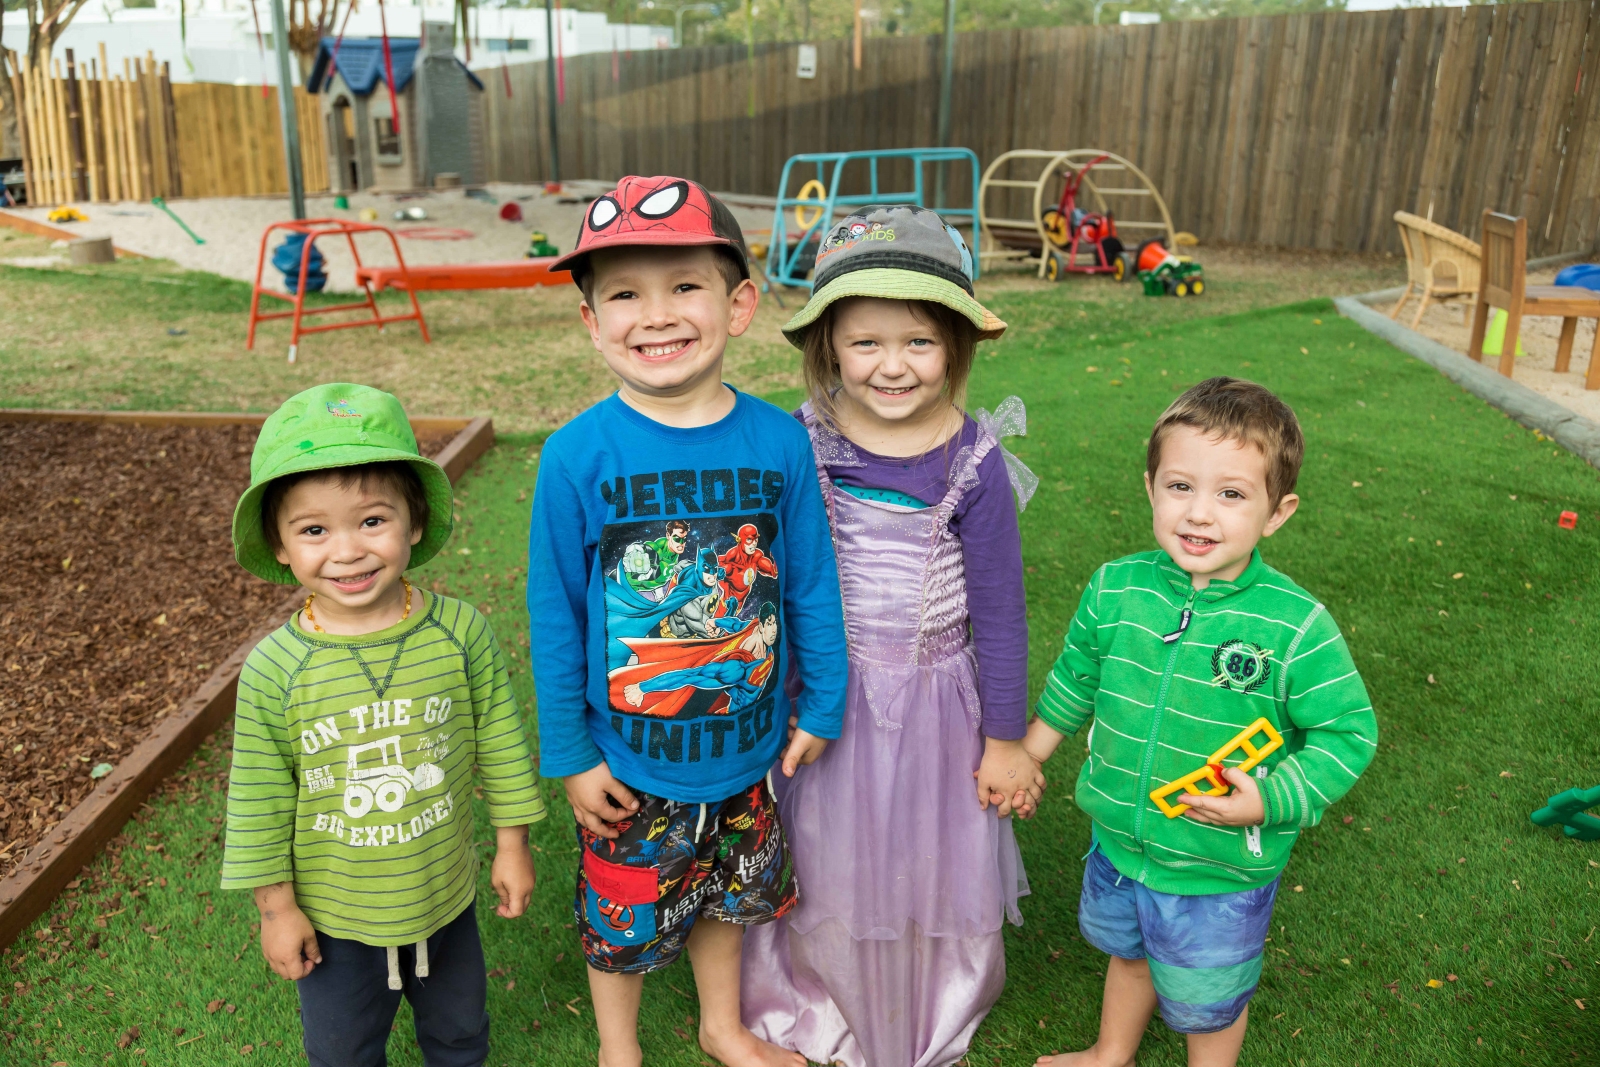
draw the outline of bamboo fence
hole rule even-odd
[[[282,195],[288,188],[275,89],[202,83],[172,85],[168,64],[157,64],[150,53],[143,59],[124,60],[122,72],[112,72],[102,43],[97,58],[81,64],[70,49],[47,67],[29,63],[14,52],[6,53],[7,69],[17,99],[27,200],[34,205],[239,195]],[[325,191],[328,180],[318,101],[300,89],[294,89],[307,192]]]
[[[255,195],[281,195],[288,190],[276,89],[209,83],[173,85],[177,135],[177,153],[184,179],[185,196],[196,197]],[[319,98],[294,88],[305,192],[320,193],[329,188],[325,135],[322,126]]]
[[[29,63],[11,51],[6,57],[18,108],[27,196],[31,204],[150,199],[184,195],[177,153],[177,132],[168,64],[157,64],[150,53],[143,59],[124,59],[122,72],[112,71],[102,43],[97,60],[79,63],[72,50],[47,65]]]

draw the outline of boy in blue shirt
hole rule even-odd
[[[804,1058],[755,1038],[739,1019],[742,927],[774,920],[795,906],[796,887],[768,771],[781,758],[785,775],[815,760],[841,727],[846,676],[845,636],[834,554],[807,433],[789,414],[721,383],[726,340],[747,330],[758,302],[739,229],[729,210],[697,184],[672,177],[628,178],[588,207],[575,251],[554,265],[571,271],[584,296],[579,312],[620,388],[552,435],[543,449],[532,513],[528,594],[541,740],[541,773],[564,780],[582,848],[575,905],[599,1031],[601,1067],[636,1067],[642,1060],[636,1030],[643,975],[689,952],[700,997],[699,1043],[707,1053],[734,1067],[804,1067]],[[732,576],[722,561],[754,538],[766,555]],[[792,669],[803,687],[792,710],[782,680]]]

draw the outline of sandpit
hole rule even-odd
[[[1554,364],[1561,323],[1561,319],[1541,316],[1522,319],[1521,341],[1526,354],[1515,361],[1514,379],[1555,402],[1596,422],[1600,422],[1600,390],[1586,391],[1585,382],[1595,335],[1595,320],[1579,320],[1569,368],[1566,373],[1555,373]],[[1474,305],[1471,299],[1430,306],[1416,328],[1420,334],[1464,354],[1468,350]],[[1560,267],[1527,272],[1528,285],[1550,285]],[[1416,311],[1417,301],[1414,296],[1402,311],[1398,321],[1408,326]],[[1376,310],[1387,313],[1394,307],[1391,300],[1374,305]],[[1496,366],[1499,357],[1486,357],[1485,363]]]
[[[521,259],[529,249],[531,232],[544,232],[562,252],[571,250],[587,201],[610,186],[608,182],[568,182],[560,195],[546,194],[541,186],[495,183],[482,188],[488,199],[471,198],[461,188],[408,194],[349,194],[349,210],[336,209],[331,193],[307,197],[307,215],[358,220],[362,208],[376,209],[379,223],[396,230],[407,264],[474,263]],[[76,204],[89,221],[62,226],[84,236],[111,236],[118,247],[149,257],[168,259],[184,267],[253,282],[262,233],[269,224],[291,218],[288,197],[243,197],[170,201],[169,207],[206,243],[197,244],[160,210],[146,202]],[[354,291],[354,264],[343,240],[323,240],[317,244],[326,257],[330,291]],[[395,260],[388,241],[379,234],[358,239],[363,263],[390,266]],[[729,204],[748,236],[771,226],[770,209]],[[444,240],[405,236],[411,230],[468,230],[470,238]],[[65,249],[58,257],[31,257],[23,266],[66,266]],[[523,215],[522,222],[504,222],[498,214],[507,202],[515,203]],[[49,208],[14,208],[14,214],[45,223]],[[394,212],[421,207],[427,219],[395,221]],[[282,278],[268,266],[268,278],[281,285]]]

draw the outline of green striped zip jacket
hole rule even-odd
[[[1092,818],[1100,846],[1119,872],[1159,892],[1188,895],[1234,892],[1267,884],[1281,873],[1300,830],[1318,823],[1325,808],[1346,794],[1376,753],[1377,725],[1371,702],[1338,627],[1322,604],[1254,553],[1246,570],[1234,582],[1212,581],[1205,590],[1195,590],[1188,575],[1160,550],[1127,556],[1100,567],[1087,587],[1036,709],[1041,719],[1061,732],[1074,734],[1092,714],[1095,719],[1074,797]],[[1247,726],[1265,716],[1285,741],[1254,770],[1267,812],[1260,827],[1215,827],[1184,816],[1168,819],[1148,794],[1196,770]],[[1224,761],[1231,766],[1244,761],[1242,752]]]
[[[240,677],[221,887],[237,890],[292,880],[298,904],[317,931],[378,946],[416,943],[445,925],[474,901],[479,862],[474,844],[472,771],[477,770],[494,826],[526,825],[546,815],[502,654],[486,619],[469,604],[420,591],[423,609],[383,631],[354,637],[304,632],[293,618],[251,651]]]

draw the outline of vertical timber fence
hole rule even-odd
[[[1134,160],[1160,188],[1179,227],[1210,241],[1326,249],[1399,251],[1391,214],[1404,208],[1471,236],[1485,206],[1528,217],[1530,255],[1588,251],[1600,232],[1600,0],[1537,2],[962,34],[957,38],[951,140],[987,161],[1012,148],[1102,148]],[[815,79],[796,76],[798,45],[723,46],[567,57],[565,102],[558,108],[563,176],[612,179],[627,173],[682,173],[715,189],[772,196],[785,160],[795,153],[917,147],[936,143],[940,37],[868,38],[861,70],[853,69],[848,40],[819,42]],[[110,71],[103,56],[26,69],[12,52],[5,72],[16,93],[31,203],[281,193],[287,190],[274,90],[218,84],[175,85],[150,57]],[[494,181],[542,181],[551,175],[543,61],[488,72],[480,95],[488,176]],[[295,89],[307,192],[327,190],[326,141],[315,98]],[[968,176],[948,174],[951,203],[969,201]]]
[[[82,61],[69,50],[64,65],[59,58],[38,66],[9,51],[6,66],[18,105],[18,131],[21,138],[28,200],[32,204],[141,199],[182,195],[168,65],[155,63],[154,58],[124,60],[121,73],[110,69],[103,44],[97,59]]]
[[[82,61],[68,49],[65,64],[55,58],[46,70],[9,51],[3,76],[10,77],[20,113],[18,123],[29,204],[41,205],[186,197],[284,194],[288,187],[275,89],[203,83],[173,85],[167,64],[157,64],[152,56],[124,61],[121,73],[110,70],[102,44],[98,58]],[[318,101],[300,89],[294,89],[308,192],[325,191],[328,180]]]
[[[287,194],[288,186],[276,89],[209,83],[173,85],[179,158],[183,174],[185,195],[192,197]],[[325,192],[329,187],[325,137],[317,98],[296,87],[294,93],[306,193]]]
[[[1600,215],[1600,0],[1542,2],[964,34],[957,41],[951,143],[974,149],[985,163],[1010,148],[1103,148],[1134,160],[1162,190],[1178,226],[1209,240],[1308,248],[1399,251],[1391,214],[1407,209],[1471,235],[1485,206],[1529,217],[1530,255],[1592,249]],[[559,132],[563,176],[613,179],[627,173],[671,173],[694,177],[713,189],[773,196],[784,159],[795,153],[929,145],[936,141],[940,37],[867,39],[862,70],[852,69],[848,40],[820,42],[815,79],[796,77],[796,45],[730,46],[624,53],[613,81],[611,54],[568,57]],[[498,180],[538,181],[550,176],[544,64],[538,61],[485,79],[488,174]],[[967,179],[951,174],[951,202],[965,203]]]

